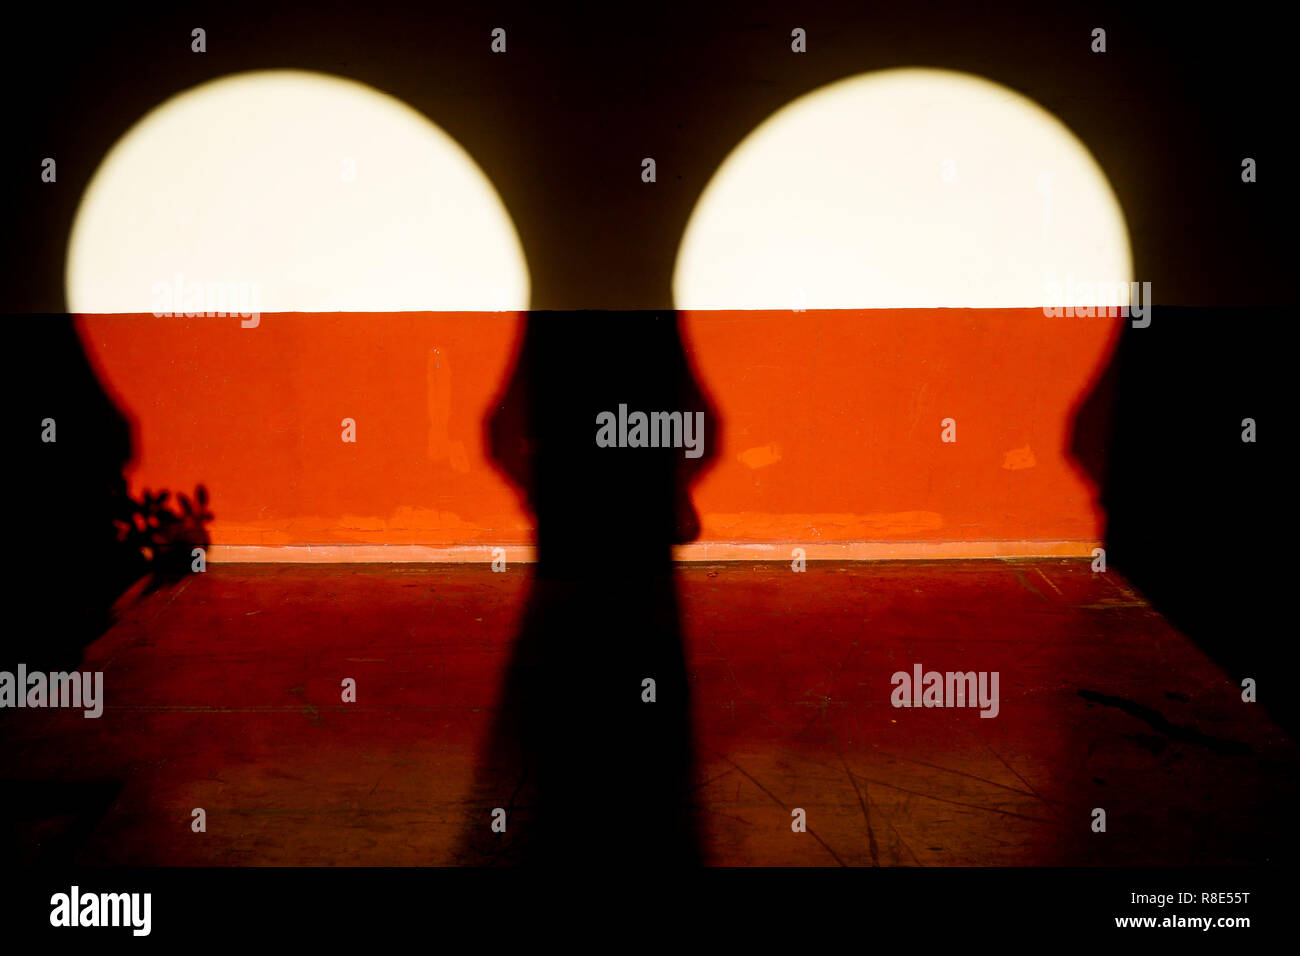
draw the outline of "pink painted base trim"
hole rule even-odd
[[[1090,557],[1100,541],[902,541],[898,542],[775,543],[699,542],[675,547],[673,557],[679,561],[792,561],[795,548],[802,548],[806,560],[927,560],[1034,557]],[[295,546],[215,545],[208,549],[207,559],[214,563],[488,563],[495,559],[493,546],[345,545]],[[531,545],[502,545],[507,563],[533,563],[536,559],[536,547]]]

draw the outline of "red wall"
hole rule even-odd
[[[692,362],[725,423],[719,459],[694,490],[705,543],[842,545],[845,556],[986,554],[1019,553],[1086,553],[1101,533],[1093,489],[1066,452],[1075,409],[1107,357],[1122,319],[1046,318],[1039,309],[683,313]],[[149,315],[86,315],[78,318],[82,339],[102,381],[136,423],[131,487],[188,491],[201,480],[211,492],[213,556],[217,546],[350,545],[496,546],[529,544],[532,525],[518,495],[487,461],[482,424],[510,369],[523,319],[518,313],[288,314],[264,315],[258,328],[243,329],[236,318],[160,318]],[[957,443],[940,442],[941,419],[956,419]],[[357,444],[339,440],[346,416],[357,420]],[[686,556],[727,556],[736,550],[709,545]]]
[[[1119,318],[1047,318],[1040,309],[900,309],[860,311],[706,313],[686,316],[698,372],[719,407],[726,431],[721,464],[703,478],[695,493],[706,540],[784,541],[1043,542],[1077,541],[1090,543],[1101,537],[1101,516],[1094,506],[1095,490],[1067,451],[1077,406],[1094,382],[1119,335]],[[947,417],[956,421],[956,443],[941,443],[941,422]],[[969,548],[925,553],[970,554]]]

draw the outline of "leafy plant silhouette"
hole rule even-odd
[[[135,577],[148,571],[163,579],[183,575],[191,570],[192,550],[196,547],[206,547],[210,540],[206,526],[214,516],[208,509],[209,496],[205,485],[197,485],[193,498],[182,493],[174,496],[178,507],[170,506],[171,492],[165,489],[155,492],[145,488],[139,501],[130,495],[123,482],[118,489],[114,522],[117,542]]]

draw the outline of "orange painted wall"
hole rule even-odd
[[[803,541],[1091,541],[1101,538],[1102,518],[1094,503],[1096,490],[1067,452],[1077,405],[1091,387],[1118,339],[1121,318],[1044,317],[1041,309],[925,310],[705,313],[684,317],[697,369],[719,409],[726,430],[720,464],[703,478],[695,493],[704,540]],[[956,420],[956,443],[941,443],[941,422],[947,417]]]
[[[970,555],[972,541],[1095,541],[1102,531],[1094,490],[1066,451],[1075,410],[1114,345],[1120,319],[1047,318],[1038,309],[682,313],[691,361],[724,422],[718,461],[693,490],[706,542],[955,542],[951,554]],[[486,459],[483,422],[512,365],[523,317],[514,313],[289,314],[263,315],[257,329],[240,329],[239,319],[103,315],[78,316],[79,332],[104,385],[134,421],[135,459],[127,473],[134,494],[144,487],[189,491],[201,480],[211,492],[213,545],[516,545],[531,542],[531,522],[518,494]],[[940,421],[957,420],[957,443],[940,443]],[[339,440],[345,416],[357,420],[357,444]]]
[[[135,461],[127,473],[133,494],[143,487],[190,491],[198,480],[207,484],[215,517],[210,528],[213,545],[528,543],[532,526],[518,495],[488,463],[483,437],[484,417],[508,372],[523,319],[516,313],[264,314],[256,328],[242,329],[237,318],[167,318],[147,314],[79,316],[79,333],[103,383],[134,420]],[[356,444],[341,441],[343,418],[357,421]]]

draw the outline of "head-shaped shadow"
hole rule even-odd
[[[146,587],[153,588],[191,572],[191,549],[208,545],[206,495],[201,485],[193,500],[178,495],[176,509],[166,493],[144,493],[139,501],[131,496],[123,473],[132,456],[132,426],[127,412],[107,393],[87,356],[74,317],[63,313],[10,318],[13,352],[24,364],[2,379],[8,407],[17,411],[18,447],[4,473],[5,497],[11,504],[13,567],[7,577],[11,607],[28,610],[24,623],[9,627],[0,648],[0,669],[13,673],[21,663],[29,673],[78,670],[85,648],[112,624],[114,603],[136,582],[148,575]],[[121,789],[120,781],[106,779],[34,780],[8,775],[0,786],[0,861],[49,864],[71,863]],[[0,710],[0,721],[16,718],[17,711]],[[20,774],[20,760],[10,770]]]
[[[487,426],[494,460],[523,491],[536,518],[538,562],[519,637],[514,645],[488,746],[480,758],[472,818],[458,852],[461,863],[527,862],[555,866],[627,861],[639,865],[691,865],[701,858],[690,802],[692,767],[690,702],[670,547],[693,538],[699,529],[687,486],[709,461],[718,441],[718,420],[692,375],[673,312],[534,312],[529,316],[514,372]],[[702,454],[689,458],[685,447],[600,447],[596,439],[601,412],[619,413],[620,403],[632,412],[677,412],[704,420]],[[506,832],[492,832],[488,812],[498,806],[508,811]]]
[[[77,665],[84,647],[110,626],[112,604],[135,582],[148,574],[151,589],[190,572],[192,548],[208,546],[207,492],[200,485],[193,498],[145,491],[138,501],[130,495],[123,471],[132,459],[132,424],[128,413],[107,393],[87,356],[73,315],[48,313],[9,323],[25,365],[22,373],[6,377],[5,387],[23,428],[18,464],[5,471],[6,490],[22,554],[9,583],[24,606],[37,609],[38,626],[10,629],[0,659],[10,669],[21,661],[31,670],[65,669]]]
[[[1248,441],[1254,428],[1276,429],[1276,420],[1264,420],[1267,410],[1275,408],[1287,349],[1262,346],[1290,324],[1290,310],[1276,309],[1156,307],[1149,327],[1135,328],[1126,320],[1115,351],[1076,414],[1071,451],[1097,486],[1106,518],[1106,562],[1140,589],[1156,608],[1224,669],[1235,685],[1252,678],[1259,686],[1258,702],[1289,730],[1295,731],[1297,708],[1279,676],[1296,672],[1294,642],[1285,637],[1291,615],[1284,602],[1289,589],[1280,577],[1290,563],[1269,557],[1282,542],[1282,529],[1270,508],[1287,499],[1279,484],[1288,473],[1279,466],[1266,435]]]

